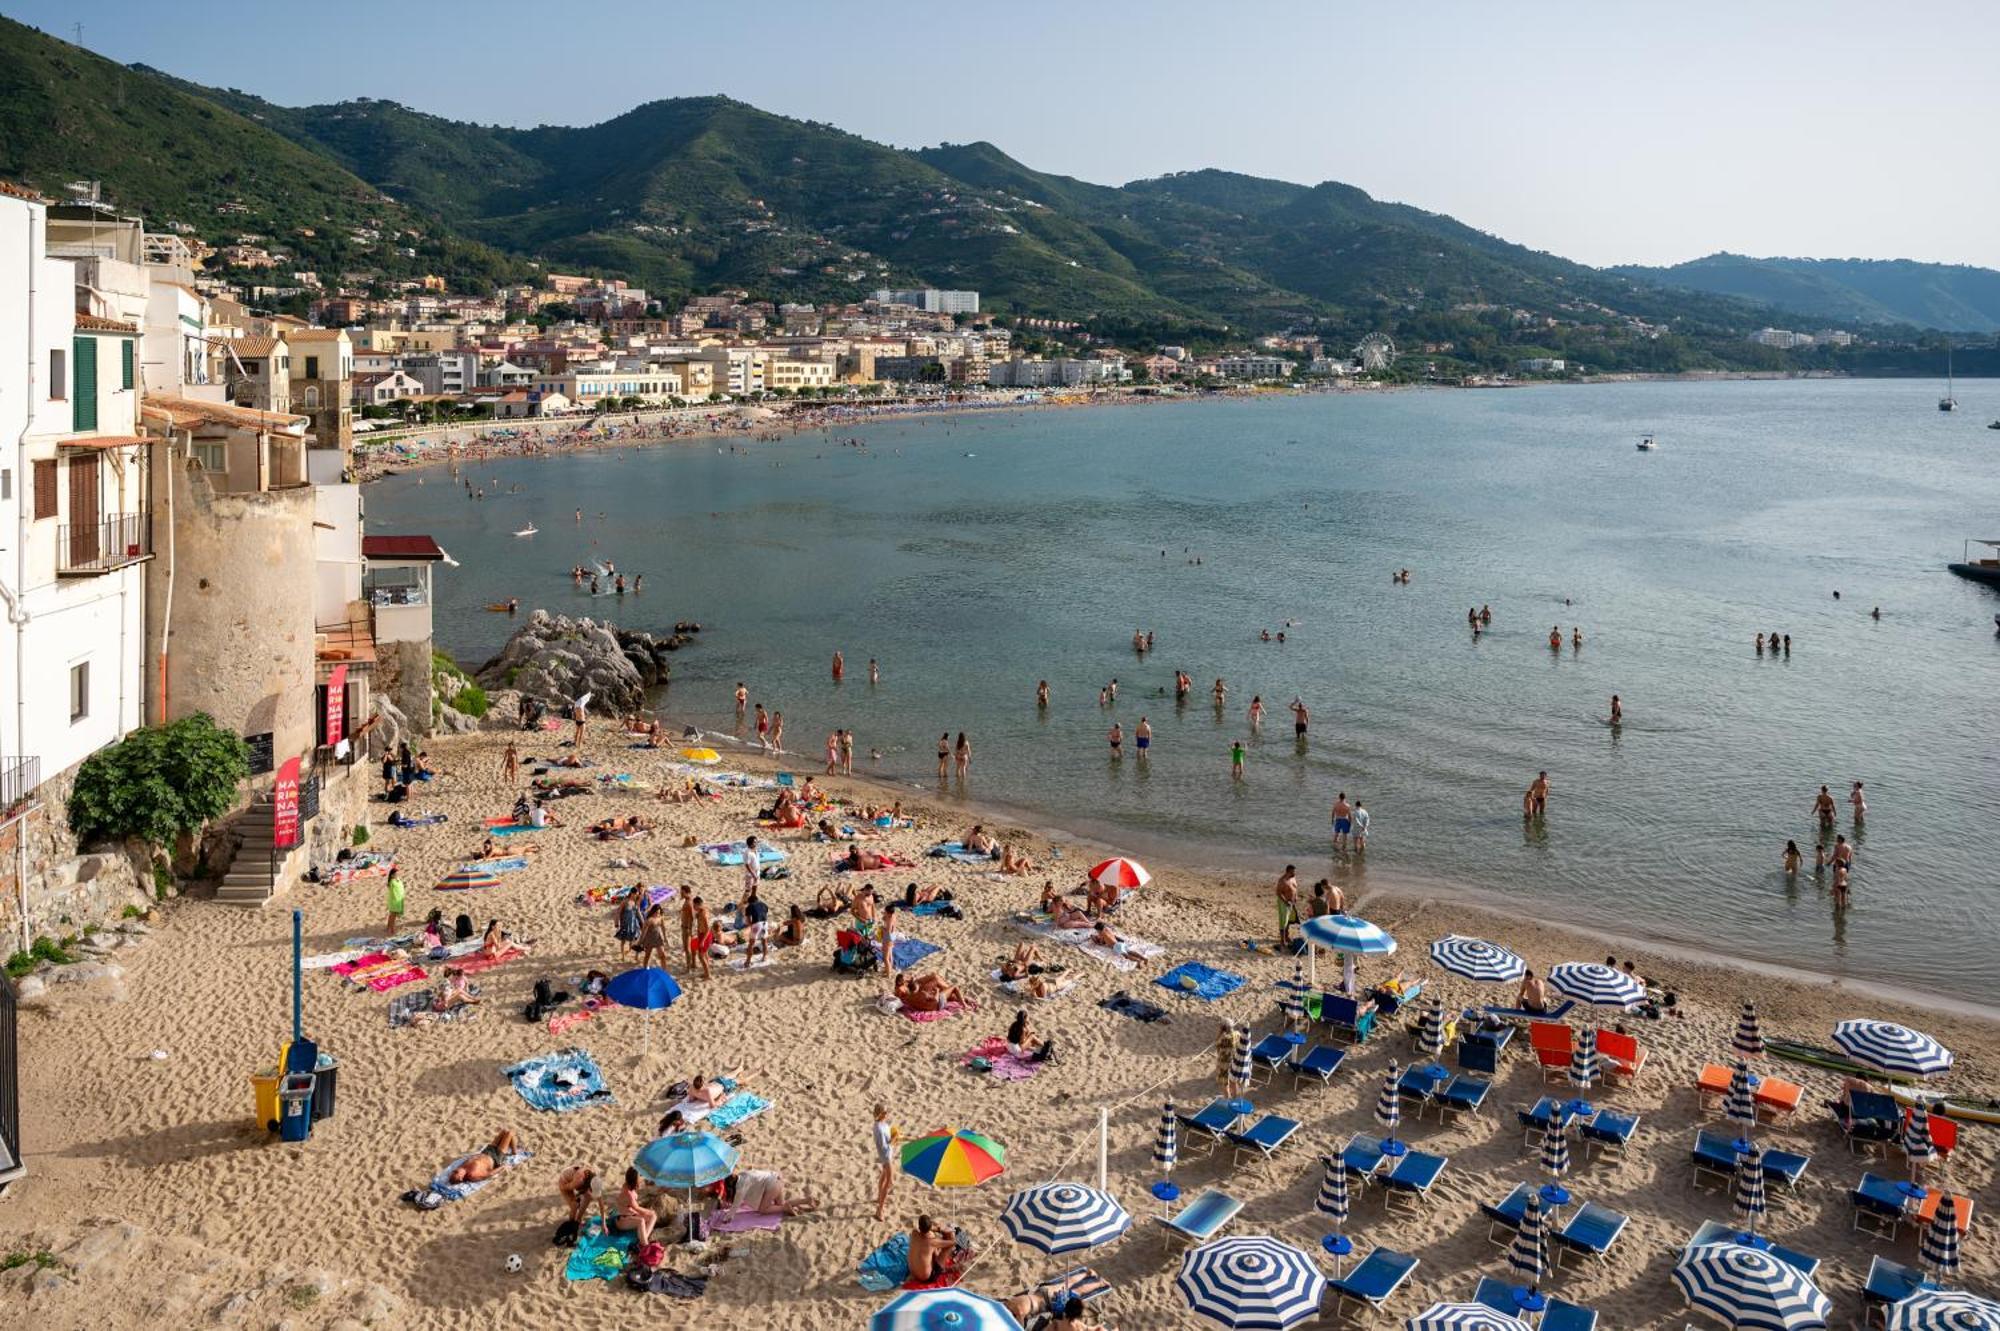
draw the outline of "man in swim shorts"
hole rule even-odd
[[[1295,739],[1303,740],[1307,736],[1309,717],[1309,710],[1300,698],[1295,697],[1294,702],[1289,706],[1294,716],[1294,723]]]
[[[1137,750],[1141,756],[1145,755],[1150,747],[1152,732],[1147,718],[1143,714],[1135,727],[1135,738]]]
[[[1331,809],[1332,839],[1333,846],[1336,851],[1346,849],[1349,835],[1352,829],[1351,815],[1352,811],[1344,791],[1340,791]]]

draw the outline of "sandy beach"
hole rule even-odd
[[[438,738],[427,746],[447,777],[420,789],[408,809],[449,815],[436,827],[394,830],[377,803],[367,849],[394,852],[409,890],[408,927],[434,907],[532,939],[530,955],[479,974],[475,1018],[392,1030],[390,1004],[440,977],[377,994],[317,968],[304,976],[305,1028],[340,1063],[338,1108],[305,1145],[285,1145],[252,1120],[250,1075],[271,1065],[290,1028],[290,907],[304,910],[305,952],[326,955],[383,932],[384,880],[299,885],[261,911],[185,899],[163,907],[143,945],[121,950],[123,999],[70,994],[22,1013],[22,1128],[31,1175],[0,1200],[0,1253],[52,1255],[0,1276],[0,1295],[48,1327],[124,1327],[170,1319],[264,1326],[604,1326],[684,1312],[752,1327],[853,1328],[890,1298],[858,1287],[855,1264],[923,1210],[966,1228],[978,1253],[965,1286],[1005,1298],[1066,1263],[1010,1244],[997,1216],[1013,1189],[1056,1177],[1095,1182],[1098,1110],[1110,1110],[1109,1188],[1135,1217],[1130,1234],[1086,1257],[1115,1289],[1093,1312],[1124,1329],[1197,1325],[1172,1287],[1177,1260],[1162,1249],[1151,1151],[1163,1101],[1192,1111],[1214,1095],[1212,1045],[1221,1019],[1273,1031],[1292,959],[1274,954],[1271,885],[1148,863],[1155,880],[1120,908],[1114,927],[1163,949],[1128,972],[1075,948],[1043,945],[1070,991],[1028,1006],[1060,1056],[1027,1080],[1004,1081],[961,1067],[961,1055],[1004,1029],[1020,1004],[988,974],[1026,936],[1011,917],[1034,906],[1044,873],[1017,879],[923,853],[983,817],[960,798],[904,800],[916,824],[864,843],[916,867],[836,875],[830,846],[776,831],[791,876],[763,885],[776,920],[826,887],[947,886],[966,918],[900,918],[899,931],[943,949],[916,967],[962,987],[978,1007],[929,1023],[878,1008],[886,981],[832,971],[833,923],[811,920],[806,943],[747,973],[724,960],[654,1019],[613,1007],[557,1033],[522,1018],[537,977],[573,992],[586,969],[621,970],[611,905],[578,903],[587,888],[640,881],[731,899],[741,879],[684,844],[740,840],[774,792],[752,787],[681,805],[650,797],[684,775],[674,752],[639,749],[599,724],[585,746],[598,774],[629,773],[643,786],[561,800],[528,866],[477,892],[432,890],[478,846],[482,820],[507,814],[518,788],[500,779],[502,733]],[[1399,955],[1362,963],[1365,985],[1405,973],[1454,1007],[1512,996],[1448,977],[1426,959],[1430,941],[1456,931],[1514,948],[1536,968],[1617,953],[1679,1000],[1662,1021],[1578,1009],[1570,1024],[1626,1024],[1650,1055],[1634,1085],[1596,1087],[1593,1100],[1642,1119],[1625,1158],[1575,1156],[1568,1191],[1631,1217],[1608,1264],[1567,1262],[1546,1288],[1599,1311],[1604,1328],[1679,1328],[1687,1316],[1668,1275],[1679,1246],[1703,1221],[1732,1219],[1726,1192],[1689,1188],[1688,1153],[1703,1117],[1692,1084],[1703,1063],[1726,1059],[1741,1000],[1755,998],[1766,1034],[1822,1045],[1840,1018],[1875,1016],[1926,1030],[1958,1054],[1940,1089],[1973,1096],[2000,1093],[2000,1029],[1979,1016],[1613,945],[1458,905],[1366,888],[1350,879],[1350,906],[1399,938]],[[743,1167],[782,1170],[792,1193],[822,1198],[823,1210],[670,1262],[680,1272],[714,1269],[702,1303],[686,1306],[564,1276],[555,1175],[580,1162],[612,1180],[652,1136],[671,1082],[732,1069],[770,1108],[739,1124]],[[1451,1160],[1425,1208],[1392,1210],[1357,1188],[1347,1231],[1360,1254],[1379,1243],[1422,1259],[1389,1311],[1396,1322],[1506,1269],[1478,1206],[1544,1177],[1514,1118],[1545,1090],[1526,1037],[1515,1039],[1482,1113],[1443,1124],[1406,1115],[1401,1136]],[[1354,1049],[1329,1086],[1259,1085],[1251,1099],[1303,1125],[1271,1163],[1183,1156],[1172,1177],[1189,1197],[1213,1185],[1246,1203],[1228,1234],[1273,1234],[1318,1255],[1320,1156],[1355,1133],[1380,1134],[1372,1113],[1387,1067],[1414,1057],[1400,1018]],[[1762,1142],[1814,1157],[1796,1196],[1774,1195],[1762,1228],[1784,1246],[1817,1256],[1836,1326],[1859,1325],[1870,1256],[1915,1262],[1914,1229],[1887,1243],[1853,1230],[1848,1194],[1866,1170],[1904,1178],[1904,1160],[1851,1155],[1823,1103],[1839,1091],[1834,1075],[1766,1058],[1764,1069],[1805,1086],[1794,1120],[1759,1128]],[[873,1218],[869,1120],[878,1100],[907,1137],[942,1127],[975,1128],[1007,1146],[1007,1173],[972,1191],[935,1192],[899,1176],[887,1224]],[[2000,1270],[1983,1205],[1992,1198],[2000,1130],[1969,1123],[1942,1181],[1980,1202],[1956,1283],[1991,1294]],[[562,1114],[530,1109],[500,1070],[573,1045],[594,1056],[611,1098]],[[534,1155],[471,1196],[422,1212],[398,1198],[508,1127]],[[1243,976],[1241,987],[1213,1003],[1167,990],[1152,977],[1191,959]],[[1064,887],[1080,884],[1091,848],[1001,826]],[[582,825],[637,812],[658,826],[642,839],[600,843]],[[1168,1020],[1142,1024],[1098,1006],[1121,990],[1167,1010]],[[835,799],[883,800],[871,783],[820,777]],[[818,769],[727,752],[731,770]],[[553,758],[558,735],[534,735],[521,754]]]

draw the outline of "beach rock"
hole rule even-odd
[[[131,1267],[136,1269],[139,1250],[145,1240],[145,1232],[139,1227],[129,1222],[114,1222],[88,1231],[61,1253],[64,1260],[79,1276],[92,1275],[101,1270],[116,1271]]]
[[[215,1312],[215,1320],[226,1323],[240,1321],[249,1310],[254,1300],[254,1295],[248,1291],[239,1291],[218,1306]]]
[[[384,749],[393,751],[406,740],[418,738],[402,710],[388,698],[378,693],[374,697],[375,714],[379,719],[377,730],[381,737]]]
[[[30,1299],[56,1293],[68,1287],[71,1281],[64,1273],[52,1269],[36,1270],[30,1277],[27,1284]]]
[[[122,980],[124,972],[120,966],[112,962],[83,961],[75,964],[56,968],[49,976],[51,983],[72,984],[86,984]]]
[[[650,680],[635,662],[635,655],[647,661],[653,683],[658,683],[660,662],[652,635],[623,634],[612,626],[589,619],[552,616],[539,608],[508,640],[499,654],[477,670],[476,679],[488,688],[509,688],[563,716],[577,696],[592,694],[592,710],[601,715],[619,715],[639,709]],[[634,650],[628,655],[626,642],[629,638]]]
[[[521,695],[518,690],[501,688],[488,691],[488,712],[477,722],[480,730],[516,730],[519,726]]]
[[[48,987],[47,982],[38,975],[28,975],[15,982],[15,993],[16,1001],[23,1004],[32,1004],[45,1001]]]
[[[398,1320],[400,1313],[400,1302],[394,1294],[379,1284],[370,1283],[363,1286],[353,1297],[350,1308],[352,1315],[366,1325],[380,1327],[389,1325]]]

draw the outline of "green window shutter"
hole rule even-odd
[[[135,343],[130,339],[121,339],[122,361],[122,387],[128,391],[135,387]]]
[[[76,337],[73,342],[74,369],[73,418],[73,429],[77,431],[96,430],[98,421],[97,343],[95,337]]]

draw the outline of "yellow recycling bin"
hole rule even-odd
[[[274,1068],[269,1071],[251,1076],[254,1093],[256,1124],[269,1131],[277,1131],[280,1121],[279,1090],[282,1080],[279,1070]]]

